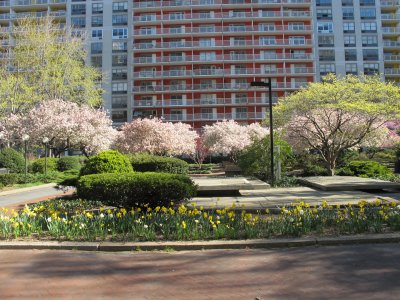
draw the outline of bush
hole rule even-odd
[[[106,173],[122,173],[133,172],[132,167],[128,158],[122,154],[117,151],[112,150],[108,150],[102,152],[97,155],[90,157],[82,168],[80,174],[83,175],[95,174]]]
[[[0,187],[7,186],[11,186],[17,183],[18,181],[18,174],[0,174]]]
[[[46,159],[44,158],[39,158],[33,162],[31,168],[33,173],[45,173],[45,163]],[[47,172],[56,171],[57,169],[57,163],[58,159],[56,158],[47,157]]]
[[[249,147],[248,147],[239,155],[238,164],[241,169],[245,175],[250,176],[254,176],[260,179],[265,181],[270,179],[271,170],[270,155],[270,140],[269,135],[263,139],[256,141]],[[286,171],[288,163],[292,158],[292,148],[288,143],[281,139],[277,136],[274,136],[274,142],[275,146],[280,145],[280,154],[281,168],[283,172]],[[275,154],[275,161],[277,158],[276,151]]]
[[[64,156],[66,157],[61,157],[57,162],[57,170],[61,172],[71,170],[80,170],[82,166],[81,165],[80,160],[81,162],[80,157],[76,156]]]
[[[380,177],[389,176],[393,174],[388,168],[381,164],[377,162],[373,161],[352,161],[345,167],[339,170],[337,174],[340,175],[354,176],[363,177]]]
[[[328,176],[329,174],[324,162],[318,154],[314,154],[307,152],[303,152],[299,153],[296,153],[294,157],[294,163],[292,167],[295,170],[302,170],[301,176]]]
[[[27,183],[49,182],[54,182],[58,180],[61,174],[60,172],[54,171],[48,171],[46,176],[44,173],[34,173],[36,174],[28,173],[26,177],[26,179],[24,174],[18,174],[18,183],[22,184]]]
[[[194,196],[196,192],[196,187],[188,176],[179,174],[153,173],[119,173],[99,174],[82,176],[78,182],[77,187],[77,191],[78,197],[89,200],[97,200],[102,202],[103,204],[127,208],[149,204],[150,207],[161,206],[169,206],[171,201],[178,203],[190,198]]]
[[[25,162],[23,154],[11,148],[6,148],[0,151],[0,168],[6,168],[12,173],[20,173],[24,172],[25,168]]]
[[[129,157],[134,171],[141,172],[157,172],[177,174],[188,174],[189,168],[189,164],[186,162],[180,159],[169,157],[165,157],[146,154],[134,154]]]

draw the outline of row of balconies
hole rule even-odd
[[[276,76],[280,75],[285,76],[301,75],[314,74],[315,72],[314,68],[310,67],[303,67],[301,68],[285,68],[265,69],[251,68],[230,70],[232,69],[209,69],[187,70],[180,70],[158,71],[144,71],[134,72],[134,78],[152,78],[175,77],[215,76],[236,75],[269,75],[273,74]]]
[[[400,20],[400,14],[390,13],[384,13],[382,14],[381,15],[381,20],[386,21],[392,21],[399,22]]]
[[[400,62],[400,55],[395,55],[385,54],[384,57],[384,61],[389,61]]]
[[[382,33],[385,34],[400,34],[400,27],[382,27]]]
[[[264,105],[269,104],[269,99],[260,97],[250,97],[246,98],[236,99],[226,98],[204,99],[196,99],[174,100],[134,100],[133,104],[135,108],[152,107],[175,107],[198,106],[206,106],[210,105],[215,106],[236,105]],[[275,97],[272,97],[272,102],[277,104],[278,98],[276,95]]]
[[[389,41],[385,40],[384,42],[383,40],[383,47],[392,47],[390,48],[394,47],[396,48],[400,47],[400,41]]]
[[[198,34],[203,35],[207,35],[217,33],[238,33],[242,34],[246,32],[265,34],[265,32],[270,32],[276,34],[275,30],[270,30],[267,26],[266,28],[257,26],[214,26],[212,27],[194,27],[162,28],[147,28],[135,29],[133,32],[134,36],[142,38],[148,38],[149,36],[170,34],[175,35],[185,35],[183,34],[191,35]],[[313,30],[310,26],[309,31]]]
[[[165,121],[208,121],[227,120],[231,119],[252,120],[261,120],[265,117],[266,113],[264,112],[238,112],[234,113],[209,113],[187,114],[163,114],[162,116]]]
[[[284,39],[286,40],[278,39],[259,39],[257,40],[242,40],[238,41],[232,40],[200,41],[177,41],[171,42],[139,43],[134,43],[134,49],[137,50],[162,49],[173,49],[175,50],[179,48],[209,48],[232,47],[249,47],[272,46],[282,46],[286,45],[295,46],[299,46],[312,45],[313,41],[310,39]]]
[[[17,0],[12,3],[12,6],[18,6],[37,5],[58,4],[62,4],[67,2],[67,0]],[[11,6],[11,2],[8,0],[6,1],[0,1],[0,7],[2,7]]]
[[[141,8],[155,8],[178,7],[182,7],[211,6],[215,5],[220,6],[245,5],[247,6],[253,4],[267,4],[271,5],[278,4],[278,5],[285,4],[285,5],[290,4],[297,5],[310,4],[312,0],[252,0],[248,1],[242,0],[174,0],[170,1],[135,1],[133,4],[133,8],[137,10]]]
[[[132,91],[138,93],[145,93],[166,92],[189,91],[214,91],[222,90],[220,91],[233,90],[247,90],[250,88],[250,84],[246,83],[212,83],[210,84],[188,84],[166,85],[154,85],[137,86],[133,87]],[[272,88],[277,89],[298,89],[307,85],[307,82],[292,82],[290,83],[272,83]]]
[[[66,16],[66,11],[55,11],[51,12],[45,11],[41,11],[39,12],[31,12],[11,13],[13,14],[8,13],[0,14],[0,20],[20,19],[21,18],[33,17],[37,18],[49,16],[58,17],[62,17]]]
[[[261,18],[263,19],[268,18],[275,18],[298,17],[311,17],[311,12],[307,11],[287,11],[283,12],[277,11],[263,11],[261,12],[216,12],[212,14],[208,13],[190,13],[179,15],[145,15],[134,16],[132,20],[136,23],[144,23],[172,21],[177,21],[179,22],[187,20],[188,21],[198,20],[205,21],[205,20],[222,21],[223,19],[227,20],[231,20],[237,18],[242,19],[246,19],[250,18],[254,20]]]
[[[393,7],[400,6],[400,1],[398,0],[380,0],[380,6],[383,7]]]
[[[387,75],[396,75],[396,76],[400,75],[400,68],[388,68],[384,70],[384,74]]]
[[[175,64],[180,62],[185,63],[189,62],[212,63],[217,63],[221,64],[225,61],[252,61],[281,60],[311,60],[314,58],[313,54],[303,53],[297,54],[270,54],[266,55],[256,54],[248,54],[240,55],[242,54],[232,55],[217,55],[203,56],[199,55],[175,56],[153,57],[134,57],[134,64],[150,64],[165,63],[169,63],[173,62]]]

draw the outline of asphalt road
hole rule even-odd
[[[0,299],[195,299],[264,299],[386,299],[400,299],[400,244],[374,244],[370,245],[311,247],[272,250],[222,250],[167,252],[132,252],[110,253],[49,250],[0,250]]]

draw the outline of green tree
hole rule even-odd
[[[324,78],[323,82],[315,83],[310,83],[308,87],[300,90],[280,100],[274,109],[274,116],[277,126],[281,126],[285,130],[288,141],[296,148],[303,149],[313,149],[321,156],[330,175],[334,175],[337,159],[345,150],[362,146],[366,144],[370,146],[382,140],[382,131],[385,121],[399,118],[400,112],[400,89],[392,83],[382,82],[378,76],[355,76],[349,75],[340,79],[334,75],[330,74]]]
[[[97,83],[101,78],[101,74],[94,68],[85,65],[84,61],[86,57],[84,38],[73,36],[69,27],[62,28],[51,17],[34,19],[30,18],[23,19],[14,27],[10,34],[14,40],[14,44],[8,56],[7,63],[0,65],[0,114],[4,116],[10,113],[18,113],[30,108],[41,101],[59,99],[75,102],[80,104],[84,103],[94,106],[100,106],[102,90],[98,88]],[[4,52],[0,45],[0,52]]]

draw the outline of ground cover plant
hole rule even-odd
[[[22,211],[10,211],[4,208],[0,210],[0,238],[5,239],[24,237],[44,239],[98,241],[107,240],[134,241],[169,240],[230,239],[238,239],[298,236],[314,234],[348,234],[393,231],[400,230],[400,207],[395,204],[383,204],[378,200],[373,203],[360,202],[357,206],[335,207],[324,201],[320,206],[314,208],[302,202],[294,206],[281,208],[280,214],[274,215],[267,210],[254,213],[247,212],[234,206],[230,208],[206,210],[193,204],[189,206],[181,205],[177,206],[172,203],[169,207],[164,206],[136,208],[132,209],[99,207],[99,203],[77,200],[73,203],[62,200],[54,200],[25,207]]]

